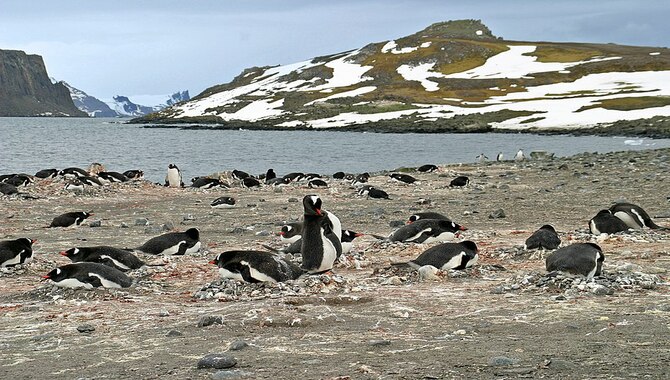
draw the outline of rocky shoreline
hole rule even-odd
[[[40,181],[21,190],[25,194],[0,198],[3,213],[0,231],[3,239],[26,237],[37,239],[34,263],[0,271],[0,333],[2,352],[0,367],[8,378],[169,379],[222,379],[293,378],[320,379],[513,378],[517,377],[572,378],[664,378],[667,371],[662,363],[670,347],[667,335],[670,318],[668,287],[670,233],[646,230],[608,236],[590,236],[586,222],[596,213],[619,199],[641,205],[660,225],[670,226],[670,149],[600,154],[582,154],[567,158],[443,165],[437,173],[411,173],[421,181],[413,186],[388,181],[387,173],[376,173],[369,182],[389,192],[391,200],[360,198],[348,182],[330,180],[328,189],[310,189],[302,184],[283,188],[171,189],[140,181],[71,193],[57,180]],[[301,219],[301,197],[318,192],[327,209],[337,214],[346,229],[386,236],[415,211],[440,211],[468,228],[461,238],[475,241],[480,248],[480,263],[470,270],[440,272],[429,280],[412,271],[390,267],[390,263],[413,259],[431,245],[388,243],[366,235],[355,240],[352,254],[330,274],[303,278],[280,284],[247,284],[220,279],[214,266],[207,264],[217,253],[230,249],[259,249],[261,244],[282,247],[275,234],[283,223]],[[201,231],[202,252],[182,257],[141,257],[154,265],[131,272],[135,285],[124,290],[63,290],[39,279],[42,274],[69,261],[57,252],[76,246],[99,245],[134,247],[165,231],[194,227]],[[574,276],[549,276],[543,267],[547,252],[522,250],[523,242],[539,225],[553,224],[565,245],[577,242],[598,242],[606,256],[602,275],[589,282]],[[45,228],[56,214],[91,209],[95,214],[86,226],[61,229]],[[237,199],[236,208],[212,209],[208,203],[223,194]],[[449,181],[459,175],[469,176],[471,183],[463,189],[449,188]]]

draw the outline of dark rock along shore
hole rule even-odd
[[[554,160],[441,166],[440,173],[414,174],[422,183],[415,185],[392,184],[382,172],[370,180],[391,195],[391,201],[359,198],[348,184],[331,180],[330,189],[316,190],[303,187],[215,190],[171,189],[140,182],[112,186],[74,194],[62,191],[62,183],[45,181],[21,190],[39,198],[2,197],[2,239],[25,237],[36,238],[34,263],[0,272],[1,368],[8,378],[112,378],[117,379],[252,378],[377,379],[529,377],[564,378],[665,378],[669,344],[670,306],[668,302],[668,233],[648,230],[597,238],[588,233],[587,220],[618,199],[641,205],[659,224],[667,226],[670,215],[670,149],[644,151],[581,155]],[[282,284],[243,284],[219,279],[215,267],[206,263],[219,252],[229,249],[258,249],[260,243],[281,246],[274,235],[282,222],[301,218],[300,198],[309,193],[319,193],[327,209],[337,214],[347,229],[385,235],[415,211],[440,211],[468,228],[461,238],[476,241],[480,249],[480,263],[468,271],[440,273],[434,281],[421,281],[416,272],[389,268],[389,263],[412,259],[429,246],[380,242],[369,236],[357,238],[347,266],[338,264],[331,275],[315,276]],[[131,272],[136,284],[127,290],[67,290],[39,281],[42,274],[69,261],[57,252],[78,245],[110,245],[133,248],[170,227],[181,230],[196,226],[201,232],[203,251],[193,256],[143,259],[164,265]],[[569,276],[547,277],[543,266],[547,252],[525,251],[519,247],[531,232],[546,223],[554,225],[564,243],[596,241],[606,254],[603,275],[592,282]],[[56,214],[80,209],[93,210],[100,227],[44,229]],[[227,353],[236,364],[233,369],[198,369],[198,361],[208,355]],[[211,209],[208,202],[222,195],[237,197],[237,208]],[[469,176],[472,183],[463,189],[449,189],[449,181],[460,174]],[[488,217],[501,208],[505,217]],[[145,218],[149,225],[136,225],[135,220]]]

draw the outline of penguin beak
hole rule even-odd
[[[322,216],[323,215],[321,209],[315,209],[316,212],[318,216]]]
[[[277,235],[280,236],[285,236],[285,232],[281,231],[282,232],[278,232]]]
[[[31,244],[33,244],[37,242],[37,240],[35,239],[31,239]]]
[[[47,273],[47,275],[40,276],[44,279],[50,279],[50,277]]]
[[[210,264],[216,265],[217,264],[216,259],[212,259],[214,260],[209,261],[209,265]]]
[[[467,230],[467,228],[463,226],[459,226],[459,230],[463,231]]]
[[[360,237],[366,235],[363,233],[355,233],[354,237],[355,236],[356,237]]]
[[[63,251],[62,251],[58,253],[61,255],[64,256],[68,257],[67,256],[67,252]]]

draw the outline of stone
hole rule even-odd
[[[507,366],[515,364],[520,360],[501,356],[497,356],[499,357],[491,357],[487,363],[491,366]]]
[[[386,346],[391,345],[391,341],[387,340],[371,340],[367,343],[370,343],[368,344],[375,347]]]
[[[496,219],[505,218],[506,216],[506,215],[503,209],[498,209],[489,214],[489,219]]]
[[[237,359],[232,356],[228,354],[222,353],[211,353],[206,355],[198,361],[197,368],[202,369],[209,368],[220,369],[224,369],[234,367],[237,363]]]
[[[440,277],[438,276],[439,270],[435,267],[431,265],[424,265],[418,269],[419,277],[420,281],[435,281],[440,280]]]
[[[89,334],[95,331],[95,327],[89,324],[84,324],[77,327],[77,331],[81,332],[79,333],[84,333]]]
[[[90,228],[101,227],[101,220],[96,220],[94,221],[90,221],[89,223]]]
[[[197,324],[197,327],[205,327],[210,326],[215,324],[219,324],[222,325],[224,320],[223,316],[205,315],[207,316],[202,316],[199,320]]]
[[[148,226],[150,223],[148,219],[144,218],[139,218],[135,220],[135,226]]]
[[[392,228],[397,228],[401,227],[405,225],[405,221],[398,220],[394,220],[389,222],[389,226]]]
[[[221,370],[223,371],[218,371],[210,375],[211,379],[214,380],[237,379],[240,378],[247,378],[252,375],[249,373],[237,370]]]
[[[166,337],[179,337],[183,336],[183,333],[177,330],[171,330],[166,333]]]
[[[245,341],[239,340],[231,343],[229,347],[229,350],[234,351],[238,351],[243,349],[249,346]]]

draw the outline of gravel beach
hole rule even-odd
[[[589,379],[667,378],[670,368],[669,232],[647,229],[607,236],[590,235],[587,221],[616,201],[627,201],[643,207],[660,226],[670,226],[670,149],[599,154],[591,153],[565,158],[441,165],[437,173],[408,172],[420,181],[411,185],[388,181],[390,172],[373,173],[369,183],[388,192],[391,200],[360,197],[348,181],[329,180],[327,189],[309,189],[305,183],[276,188],[245,189],[230,179],[231,189],[172,189],[141,181],[88,188],[81,193],[64,191],[61,180],[40,180],[20,190],[23,194],[0,197],[1,239],[36,238],[33,263],[0,271],[0,378],[11,379],[456,379],[526,378]],[[285,222],[302,220],[302,197],[318,193],[324,208],[338,215],[344,228],[364,233],[386,236],[420,210],[441,212],[467,228],[457,240],[475,240],[480,250],[478,264],[468,270],[439,272],[433,278],[421,278],[415,270],[392,267],[390,263],[408,261],[435,244],[390,243],[367,235],[355,239],[353,251],[331,273],[278,284],[245,284],[220,278],[215,266],[207,263],[223,250],[283,247],[276,234]],[[57,253],[76,246],[106,245],[131,249],[162,233],[195,227],[199,230],[203,248],[198,254],[170,257],[140,256],[152,266],[129,272],[135,283],[128,289],[77,290],[58,288],[40,276],[70,261]],[[580,276],[547,274],[544,261],[549,252],[523,250],[524,239],[543,224],[553,224],[564,245],[591,241],[601,246],[605,257],[602,275],[589,282]],[[94,211],[85,224],[75,228],[47,228],[54,216],[71,211]],[[212,209],[209,202],[223,195],[238,200],[232,209]],[[462,174],[471,180],[465,188],[450,188],[449,181]]]

